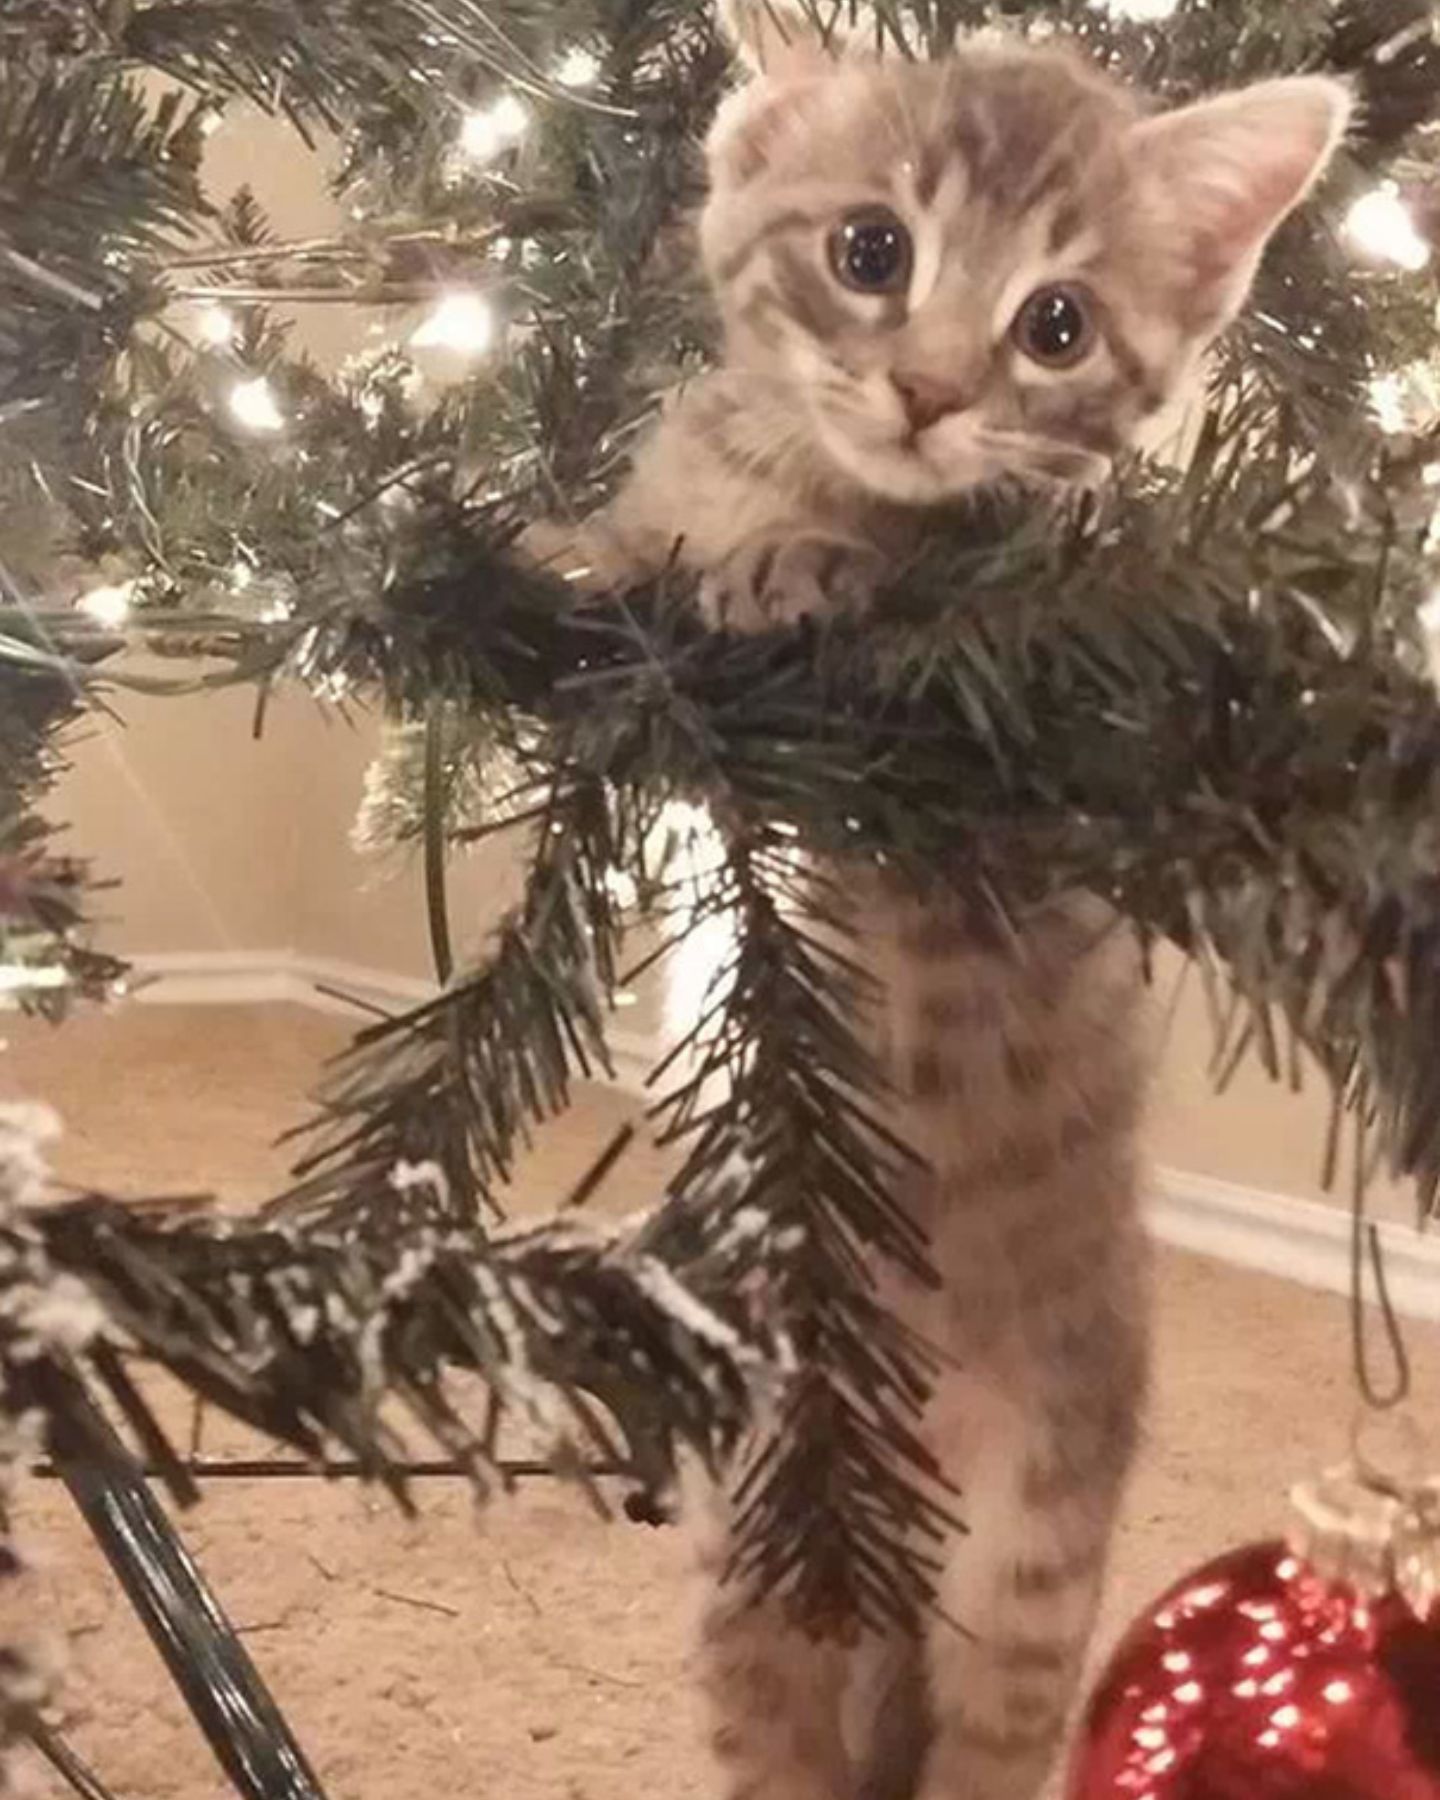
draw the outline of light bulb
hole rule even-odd
[[[1389,373],[1372,379],[1368,385],[1372,411],[1382,430],[1389,434],[1404,433],[1411,425],[1402,378],[1397,373]]]
[[[1440,688],[1440,588],[1436,588],[1417,610],[1417,621],[1421,638],[1421,647],[1429,676],[1433,684]]]
[[[1382,430],[1391,434],[1432,430],[1440,414],[1440,371],[1429,360],[1420,360],[1397,370],[1391,370],[1371,378],[1367,386],[1373,413]]]
[[[601,71],[600,60],[593,52],[578,46],[569,50],[559,59],[554,68],[552,78],[558,85],[573,88],[587,87],[595,82]]]
[[[530,120],[529,109],[514,95],[505,93],[488,106],[472,110],[464,116],[459,137],[459,147],[463,154],[475,162],[488,162],[524,135]]]
[[[1417,230],[1413,216],[1401,197],[1395,182],[1386,181],[1353,203],[1344,222],[1344,234],[1362,254],[1377,260],[1390,262],[1407,271],[1416,272],[1426,267],[1431,257],[1431,247]]]
[[[129,581],[124,583],[104,585],[91,590],[82,596],[77,603],[78,608],[97,623],[107,628],[116,629],[124,625],[129,617],[135,582]]]
[[[236,383],[229,392],[228,403],[233,417],[244,427],[258,432],[275,432],[284,429],[285,420],[277,402],[272,386],[264,376],[252,378]]]
[[[487,349],[493,340],[495,327],[493,311],[478,292],[455,290],[441,297],[429,315],[412,335],[411,344],[418,348],[442,348],[468,355],[476,355]]]
[[[205,306],[198,316],[197,327],[203,341],[215,347],[227,347],[233,343],[237,329],[237,323],[233,314],[225,307],[215,302]]]
[[[56,989],[69,985],[69,973],[60,965],[34,966],[18,964],[0,964],[0,996],[50,989]]]
[[[1171,17],[1176,10],[1179,0],[1102,0],[1106,10],[1115,16],[1130,21],[1140,23],[1156,22]]]

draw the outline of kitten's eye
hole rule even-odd
[[[1050,369],[1066,369],[1076,366],[1093,347],[1097,334],[1093,302],[1083,287],[1055,283],[1037,290],[1022,307],[1013,325],[1013,336],[1018,347],[1034,361]]]
[[[903,291],[908,285],[914,257],[909,231],[893,213],[883,208],[872,208],[850,214],[830,234],[827,247],[832,270],[844,286],[863,293],[886,294]]]

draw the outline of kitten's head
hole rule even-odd
[[[995,39],[933,63],[839,55],[773,0],[738,0],[730,9],[754,74],[723,106],[709,141],[711,189],[701,226],[705,260],[726,320],[728,364],[793,397],[797,417],[827,461],[867,490],[908,504],[932,504],[1006,474],[1074,481],[1096,474],[1181,387],[1204,350],[1242,306],[1268,238],[1316,180],[1344,132],[1351,102],[1343,84],[1319,76],[1271,81],[1170,113],[1151,115],[1121,86],[1071,53]]]

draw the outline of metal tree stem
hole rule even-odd
[[[132,1456],[77,1377],[49,1362],[30,1371],[25,1384],[47,1418],[49,1448],[56,1468],[164,1660],[176,1684],[234,1787],[249,1800],[326,1800],[322,1788],[250,1658]]]
[[[62,1738],[38,1718],[28,1726],[28,1736],[36,1749],[83,1800],[115,1800],[115,1796]]]
[[[444,763],[444,702],[436,698],[428,706],[425,724],[423,857],[428,926],[437,981],[444,988],[450,981],[455,967],[448,912],[445,778]]]

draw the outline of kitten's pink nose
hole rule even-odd
[[[891,381],[900,397],[912,429],[917,432],[923,431],[946,416],[966,410],[973,402],[973,396],[969,390],[956,382],[923,374],[891,372]]]

